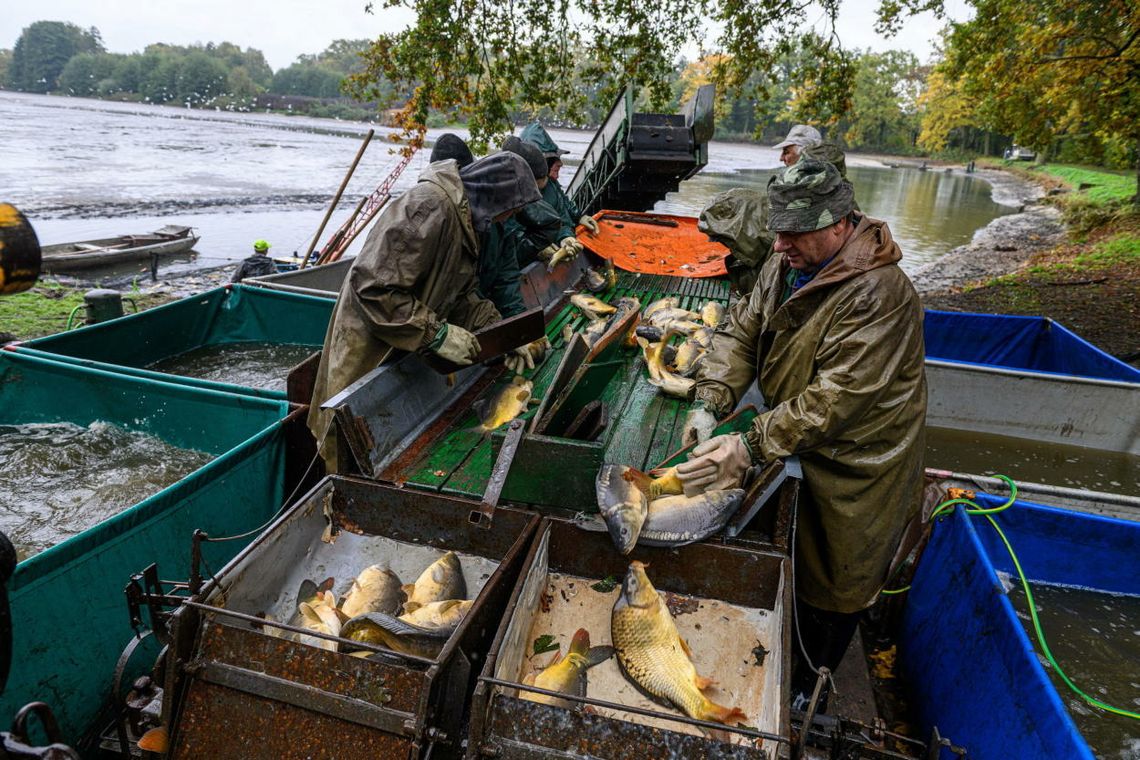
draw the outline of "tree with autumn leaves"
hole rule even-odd
[[[954,26],[947,37],[945,57],[929,78],[923,100],[926,109],[920,145],[935,152],[945,147],[947,136],[956,128],[973,126],[1005,133],[1049,159],[1056,155],[1065,141],[1082,140],[1101,153],[1084,156],[1099,163],[1131,163],[1137,167],[1137,183],[1140,190],[1140,4],[1133,0],[1034,0],[971,0],[977,12],[971,21]],[[1140,191],[1134,201],[1140,207]]]

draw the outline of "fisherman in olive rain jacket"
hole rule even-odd
[[[769,229],[777,233],[773,256],[769,257],[750,296],[733,304],[728,325],[718,332],[696,379],[694,403],[685,422],[685,441],[702,441],[677,471],[687,493],[739,485],[748,467],[794,455],[800,458],[805,485],[796,516],[794,568],[797,620],[805,651],[793,675],[793,694],[802,704],[811,693],[817,667],[839,665],[862,612],[876,600],[903,543],[920,521],[926,393],[921,305],[911,282],[898,266],[901,255],[886,223],[857,213],[851,186],[830,163],[807,158],[782,171],[769,185]],[[768,405],[745,433],[709,437],[718,419],[730,412],[755,381]]]
[[[501,319],[493,303],[477,294],[479,235],[494,222],[503,220],[540,197],[529,166],[520,156],[502,151],[475,162],[460,171],[454,159],[428,165],[414,187],[393,200],[376,222],[342,286],[325,339],[308,421],[329,472],[338,472],[340,466],[331,412],[320,405],[386,360],[394,349],[412,352],[433,352],[457,364],[472,364],[480,348],[472,332]]]

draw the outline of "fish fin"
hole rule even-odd
[[[423,606],[421,603],[408,600],[403,605],[403,614],[410,614],[418,609]]]
[[[560,648],[559,650],[555,651],[553,655],[545,667],[546,668],[552,667],[561,661],[563,658]]]
[[[694,684],[698,690],[703,691],[715,685],[717,683],[714,679],[698,675],[694,675]]]
[[[336,615],[342,626],[350,619],[342,610],[339,606],[335,610]]]
[[[524,677],[522,681],[523,685],[534,685],[537,673],[533,672],[528,672]]]
[[[406,622],[398,618],[384,613],[374,612],[361,614],[352,620],[364,618],[385,631],[397,635],[423,635],[432,636],[434,632]]]
[[[471,405],[471,407],[479,419],[483,420],[487,418],[488,400],[485,398],[481,398],[474,401]]]
[[[698,718],[700,719],[717,722],[727,725],[735,725],[743,722],[747,719],[747,715],[743,711],[736,707],[730,708],[714,703],[710,700],[705,700],[705,704],[700,707]]]
[[[579,628],[574,634],[568,649],[568,653],[573,653],[586,656],[590,649],[590,639],[589,632],[584,628]]]
[[[320,592],[327,592],[331,591],[335,584],[335,579],[332,577],[328,577],[316,588]]]
[[[143,751],[164,754],[169,751],[169,734],[166,726],[160,726],[149,730],[140,737],[137,743],[138,748]]]
[[[607,660],[615,654],[615,648],[611,646],[599,646],[591,647],[586,654],[587,668],[592,667]]]
[[[571,523],[576,527],[583,530],[593,532],[608,532],[608,528],[602,518],[596,515],[588,515],[583,514],[575,516]]]
[[[692,652],[686,640],[682,637],[678,636],[678,639],[684,653],[691,660],[693,656]]]
[[[640,491],[647,496],[650,494],[652,483],[652,478],[645,473],[629,466],[622,474],[622,478],[633,485]]]
[[[516,398],[519,402],[523,402],[527,401],[530,397],[529,391],[521,390],[516,393]]]
[[[320,622],[320,618],[309,602],[301,602],[298,606],[298,610],[304,619],[313,622]]]
[[[317,595],[319,590],[317,584],[313,581],[309,579],[305,579],[301,581],[296,598],[298,604],[303,601],[308,601],[314,599]]]

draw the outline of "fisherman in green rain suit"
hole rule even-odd
[[[856,212],[852,187],[831,163],[806,157],[774,178],[768,186],[769,229],[776,234],[774,254],[764,263],[754,290],[731,307],[729,325],[718,331],[696,379],[694,403],[685,421],[684,441],[699,443],[677,472],[687,493],[738,486],[748,467],[795,455],[801,460],[804,482],[795,523],[794,568],[798,630],[804,646],[792,679],[794,706],[806,704],[820,666],[836,669],[863,613],[875,600],[920,522],[926,394],[922,308],[912,283],[897,265],[902,255],[886,223]],[[732,411],[751,384],[757,383],[769,409],[759,414],[745,433],[710,437],[718,419]]]

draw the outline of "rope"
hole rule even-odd
[[[319,458],[319,454],[314,456],[292,492],[282,503],[278,509],[266,522],[251,530],[241,534],[219,537],[204,537],[203,542],[220,542],[243,539],[259,534],[279,517],[280,515],[292,501],[303,484]]]
[[[1036,640],[1047,661],[1051,664],[1067,687],[1091,706],[1131,719],[1140,720],[1140,713],[1131,711],[1111,705],[1088,694],[1079,688],[1065,672],[1056,659],[1048,645],[1037,611],[1037,607],[1029,584],[1017,555],[1006,535],[993,516],[1011,507],[1016,500],[1017,488],[1013,480],[1003,475],[995,475],[1008,484],[1011,494],[1005,503],[997,507],[983,508],[972,500],[963,498],[955,498],[939,504],[931,516],[931,521],[942,514],[952,511],[955,506],[962,505],[965,514],[983,516],[998,534],[1011,559],[1022,587],[1025,593]],[[901,589],[884,590],[880,593],[887,595],[902,593],[910,589],[909,585]]]

